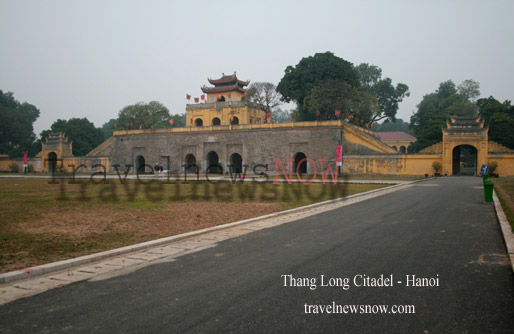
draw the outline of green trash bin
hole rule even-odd
[[[489,174],[483,174],[482,177],[484,182],[489,180],[488,175]]]
[[[484,184],[485,202],[493,202],[493,193],[494,185],[492,181],[486,180],[485,179]]]

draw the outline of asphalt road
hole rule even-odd
[[[152,265],[130,274],[96,282],[81,282],[15,301],[0,307],[0,333],[201,333],[205,332],[232,333],[514,333],[514,280],[492,204],[484,204],[480,178],[468,177],[435,179],[419,183],[409,188],[295,222],[259,231],[221,243],[216,247],[178,258],[175,262]],[[413,305],[416,313],[404,314],[379,313],[349,314],[305,314],[305,305],[333,305]],[[354,276],[387,277],[393,274],[393,287],[357,287],[352,284]],[[439,287],[406,287],[406,275],[439,279]],[[317,278],[317,288],[284,286],[283,274],[298,278]],[[350,288],[320,286],[320,276],[350,279]]]

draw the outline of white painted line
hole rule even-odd
[[[346,197],[329,200],[266,215],[203,229],[132,245],[71,259],[51,263],[16,271],[5,273],[0,275],[0,284],[11,282],[28,278],[72,268],[129,253],[133,253],[155,247],[164,245],[168,246],[173,243],[172,247],[181,248],[188,250],[194,250],[199,247],[207,246],[208,240],[196,240],[196,242],[184,239],[216,231],[226,230],[236,226],[245,225],[252,223],[257,223],[258,227],[256,229],[268,228],[277,225],[277,221],[277,217],[283,216],[285,220],[279,223],[283,223],[292,221],[312,215],[331,210],[397,191],[397,190],[409,188],[413,184],[424,180],[417,180],[406,183],[399,184],[352,195]],[[229,238],[238,235],[227,235],[228,231],[224,231],[220,234]],[[132,258],[132,261],[145,262],[145,258],[138,259]],[[242,230],[239,235],[245,234]]]

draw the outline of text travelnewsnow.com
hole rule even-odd
[[[416,275],[405,275],[398,279],[394,278],[393,274],[386,276],[382,274],[376,278],[365,274],[357,274],[353,276],[345,277],[328,277],[324,275],[317,277],[295,277],[291,274],[286,275],[281,275],[282,283],[283,287],[306,288],[313,290],[320,288],[338,288],[346,291],[352,288],[392,287],[398,285],[408,287],[428,288],[439,287],[439,275],[437,274],[433,277],[423,277]],[[333,301],[328,304],[310,304],[306,303],[303,305],[305,314],[415,314],[415,305],[392,305],[348,304],[342,305]]]

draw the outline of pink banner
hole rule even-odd
[[[337,145],[336,148],[336,161],[338,162],[342,162],[342,145]]]

